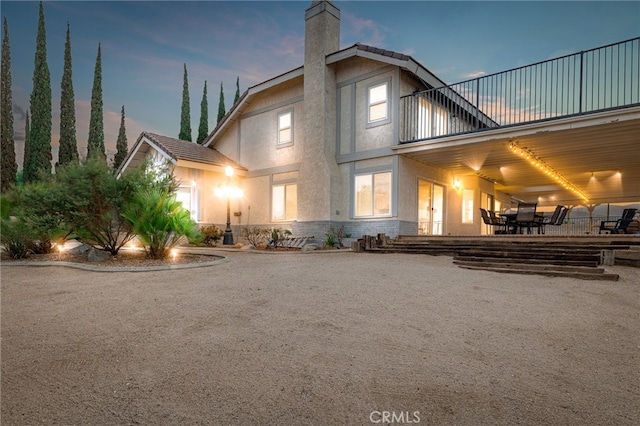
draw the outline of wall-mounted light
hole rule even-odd
[[[462,184],[460,180],[456,178],[454,178],[453,182],[453,186],[456,190],[460,190],[462,188]]]
[[[519,156],[544,173],[554,180],[565,189],[573,193],[579,197],[585,202],[588,202],[588,198],[586,194],[569,181],[563,176],[545,163],[543,160],[527,149],[519,146],[516,142],[510,142],[508,148],[515,154]]]

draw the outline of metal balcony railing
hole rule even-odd
[[[640,105],[640,37],[633,39],[489,75],[442,87],[434,88],[402,97],[400,101],[400,114],[401,118],[400,143],[404,143],[516,125],[614,109]]]

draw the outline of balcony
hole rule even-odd
[[[405,96],[400,99],[401,124],[400,129],[400,145],[414,142],[550,120],[636,106],[640,105],[640,37],[633,39],[489,75],[442,87],[434,88]]]

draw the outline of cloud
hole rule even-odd
[[[482,77],[488,74],[484,71],[473,71],[463,75],[462,77],[466,79],[472,79]]]
[[[343,27],[347,39],[353,39],[364,44],[382,48],[385,46],[385,32],[387,31],[385,26],[371,19],[363,19],[349,13],[344,13],[340,16],[346,23]]]

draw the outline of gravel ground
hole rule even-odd
[[[453,265],[451,258],[401,254],[311,253],[220,253],[229,259],[214,266],[179,270],[140,272],[96,272],[59,267],[1,266],[1,421],[3,425],[59,424],[365,425],[376,424],[493,425],[497,424],[640,425],[640,268],[608,267],[622,277],[618,283],[467,271]]]

